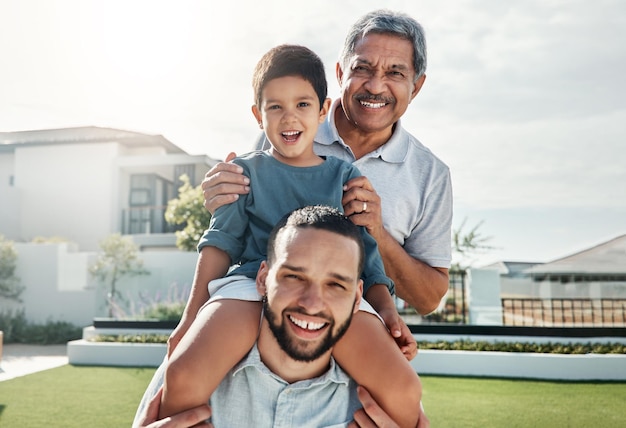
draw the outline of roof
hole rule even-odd
[[[497,270],[500,275],[511,277],[525,276],[525,271],[530,268],[541,263],[531,262],[505,261],[500,261],[485,266],[480,269],[486,269]]]
[[[621,275],[626,274],[626,234],[625,234],[590,248],[562,258],[530,268],[527,272],[534,275],[537,274],[617,274]]]
[[[113,141],[133,147],[150,146],[158,145],[166,149],[167,153],[186,153],[185,151],[160,135],[151,135],[129,131],[110,128],[104,128],[91,126],[89,127],[82,127],[11,132],[0,132],[0,151],[12,151],[17,147],[48,145],[63,144],[83,144],[87,142],[100,143]]]

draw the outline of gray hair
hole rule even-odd
[[[371,12],[363,16],[352,25],[345,40],[343,48],[340,55],[339,62],[344,71],[348,66],[349,58],[354,55],[357,42],[362,38],[369,34],[389,34],[407,40],[413,44],[413,65],[416,73],[415,80],[422,76],[426,71],[427,59],[427,53],[425,36],[423,28],[417,21],[405,13],[392,11],[384,9],[380,9]]]

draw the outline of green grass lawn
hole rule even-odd
[[[460,427],[626,427],[626,383],[578,383],[422,376],[424,388],[423,402],[433,428]],[[63,366],[58,368],[6,381],[0,383],[0,427],[38,427],[45,426],[71,428],[76,427],[129,427],[139,400],[155,369]]]

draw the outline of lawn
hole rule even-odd
[[[423,376],[424,393],[423,402],[433,428],[460,427],[615,427],[626,426],[626,383],[579,383]],[[75,427],[129,427],[138,402],[154,371],[150,368],[115,368],[64,366],[58,368],[6,381],[0,383],[0,427],[35,427],[46,426],[70,428]]]

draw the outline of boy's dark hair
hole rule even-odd
[[[361,275],[364,262],[364,246],[360,229],[338,209],[327,206],[319,205],[299,208],[284,216],[273,228],[268,239],[267,254],[267,261],[269,265],[272,265],[275,259],[275,241],[280,231],[289,228],[310,228],[332,232],[346,237],[353,240],[358,244],[359,252],[358,275]]]
[[[257,64],[254,70],[253,77],[253,87],[256,105],[260,108],[261,104],[262,91],[267,83],[271,80],[282,77],[289,76],[296,76],[301,77],[312,85],[319,99],[321,109],[324,102],[327,96],[327,84],[324,66],[320,58],[312,51],[304,46],[283,44],[273,48],[264,55]]]

